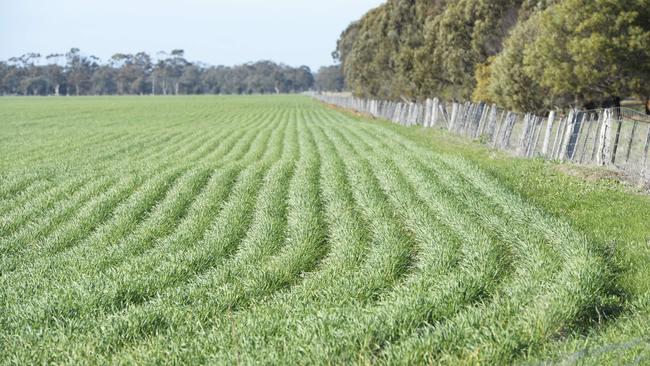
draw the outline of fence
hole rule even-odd
[[[542,157],[547,159],[567,161],[583,164],[609,165],[648,179],[650,175],[650,116],[625,108],[614,108],[591,110],[572,110],[567,115],[552,111],[546,116],[516,113],[483,103],[473,103],[443,102],[436,98],[420,103],[397,102],[360,99],[346,94],[324,93],[311,95],[323,102],[389,120],[407,126],[419,125],[429,128],[442,128],[463,136],[480,139],[494,148],[510,151],[521,157]]]

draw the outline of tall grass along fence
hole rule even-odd
[[[565,114],[554,111],[549,112],[547,116],[540,116],[529,113],[523,114],[505,110],[485,103],[442,102],[438,98],[428,99],[424,103],[382,101],[356,98],[350,95],[334,93],[320,93],[311,95],[323,102],[388,120],[407,126],[422,126],[428,128],[441,128],[463,136],[478,139],[495,148],[508,151],[522,157],[540,157],[583,164],[592,164],[613,166],[648,180],[650,176],[650,116],[625,108],[613,108],[590,110],[572,110]]]

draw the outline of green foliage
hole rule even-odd
[[[433,96],[457,99],[477,98],[494,101],[509,109],[538,112],[544,109],[598,103],[636,95],[644,100],[650,93],[648,79],[650,75],[650,4],[647,0],[551,0],[545,1],[523,0],[461,0],[457,1],[435,0],[389,0],[354,23],[341,36],[335,54],[341,62],[349,89],[360,96],[394,99],[421,99]]]
[[[517,24],[506,41],[502,52],[496,56],[491,66],[491,77],[485,91],[498,105],[518,111],[533,112],[539,112],[553,107],[552,100],[549,96],[549,90],[541,86],[536,80],[527,73],[526,66],[524,62],[526,51],[537,35],[540,19],[537,13],[528,19]]]
[[[536,36],[525,50],[526,73],[556,95],[568,94],[574,96],[576,102],[602,101],[608,98],[635,95],[646,95],[650,89],[647,82],[650,70],[650,2],[646,0],[623,1],[607,0],[563,0],[545,10],[541,14]]]
[[[419,0],[413,1],[391,0],[366,14],[359,22],[354,23],[341,35],[336,54],[342,63],[348,85],[357,95],[374,96],[395,99],[402,97],[420,98],[436,94],[459,98],[469,98],[474,88],[474,67],[501,50],[501,42],[517,18],[518,0],[492,0],[430,1]]]
[[[475,70],[475,76],[476,86],[472,94],[472,101],[479,102],[494,103],[494,98],[490,90],[488,89],[492,83],[492,64],[494,61],[494,57],[490,57],[486,63],[476,65]]]

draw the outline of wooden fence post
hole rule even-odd
[[[597,158],[596,154],[597,154],[599,147],[599,138],[601,131],[603,127],[604,117],[604,110],[596,111],[597,115],[593,122],[596,126],[596,130],[594,134],[594,139],[591,156],[590,162],[596,162]]]
[[[428,128],[429,126],[430,117],[431,107],[431,99],[427,98],[425,102],[424,113],[424,119],[423,124],[425,128]]]
[[[439,100],[438,98],[434,98],[432,103],[431,110],[431,119],[430,126],[433,127],[437,124],[439,116]]]
[[[505,111],[502,111],[500,118],[497,119],[496,126],[496,132],[493,139],[493,147],[496,147],[495,148],[499,146],[499,136],[500,136],[504,126],[506,113]]]
[[[571,131],[572,131],[574,127],[575,117],[575,110],[571,110],[568,115],[566,119],[565,124],[560,141],[559,151],[556,159],[562,160],[562,161],[566,160],[568,146],[570,142]]]
[[[403,125],[408,126],[410,118],[411,111],[411,107],[410,103],[404,103],[404,112],[402,120],[403,121]]]
[[[544,140],[543,143],[542,151],[542,155],[546,157],[548,156],[548,152],[549,144],[556,113],[555,111],[551,111],[549,114],[547,121]]]
[[[533,157],[535,153],[535,150],[539,142],[540,137],[542,133],[543,126],[543,121],[541,117],[535,116],[534,117],[535,121],[534,124],[532,144],[529,147],[527,157]]]
[[[509,147],[509,144],[512,132],[515,124],[517,120],[517,116],[516,114],[512,112],[508,112],[506,118],[506,122],[503,139],[501,143],[501,148],[505,149]]]
[[[587,131],[586,131],[582,149],[580,156],[579,162],[582,163],[584,160],[589,141],[589,136],[590,136],[593,124],[593,119],[591,113],[585,113],[585,117],[583,119],[583,124],[587,123]]]
[[[643,148],[643,166],[645,166],[648,161],[648,149],[650,149],[650,124],[648,124],[648,133],[645,139],[645,145]]]
[[[412,103],[411,107],[412,111],[411,115],[410,124],[412,126],[417,125],[418,114],[419,112],[418,104],[416,103]]]
[[[482,103],[482,106],[481,113],[476,132],[475,137],[478,138],[484,134],[490,113],[490,109],[486,103]]]
[[[459,104],[455,102],[453,102],[452,106],[452,110],[448,129],[451,131],[453,131],[455,127],[457,116],[458,114]]]
[[[527,138],[529,126],[530,116],[527,112],[524,116],[523,124],[523,128],[521,132],[521,137],[520,135],[519,143],[517,149],[517,155],[522,156],[525,150],[524,146],[525,146]]]
[[[611,132],[612,109],[603,109],[602,124],[601,129],[599,134],[598,143],[598,150],[596,160],[599,165],[605,165],[611,162],[610,146]]]
[[[568,146],[570,142],[571,138],[572,132],[574,128],[576,116],[575,110],[571,110],[568,116],[561,142],[560,153],[558,157],[560,160],[564,160],[567,158]]]
[[[558,128],[556,132],[551,155],[552,159],[558,159],[560,151],[561,139],[564,135],[564,130],[566,126],[567,120],[567,116],[565,116],[560,119],[558,126]]]
[[[571,136],[569,141],[568,150],[568,157],[570,161],[574,161],[575,155],[579,148],[580,137],[584,123],[584,121],[587,115],[585,112],[576,112],[575,119],[574,127],[571,131]]]
[[[495,104],[492,104],[489,114],[486,128],[486,132],[490,141],[494,138],[494,134],[496,126],[497,118],[497,109]]]
[[[614,108],[611,112],[616,112],[617,122],[617,129],[613,148],[611,158],[611,163],[615,165],[616,159],[616,157],[620,140],[620,136],[622,128],[622,123],[623,123],[620,109],[618,108]]]
[[[638,125],[638,121],[634,121],[628,144],[628,146],[626,154],[626,163],[628,163],[631,155],[631,151],[633,144],[634,136]]]
[[[467,102],[463,105],[462,109],[460,125],[458,125],[458,133],[462,135],[466,135],[467,129],[467,127],[470,121],[470,116],[471,112],[473,109],[473,104],[469,102]]]

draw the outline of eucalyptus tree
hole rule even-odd
[[[63,66],[59,64],[64,56],[65,55],[57,53],[46,55],[46,59],[48,62],[45,66],[45,74],[51,87],[52,87],[54,95],[60,95],[61,86],[65,84],[66,80]]]
[[[563,0],[543,11],[536,38],[528,45],[524,62],[530,75],[556,94],[569,93],[573,95],[575,104],[583,104],[591,102],[607,102],[619,105],[622,98],[633,95],[642,96],[650,99],[650,11],[650,0]]]
[[[99,67],[98,58],[94,56],[87,57],[81,54],[80,50],[77,48],[73,48],[65,54],[66,60],[66,72],[68,81],[74,88],[75,95],[80,95],[90,89],[90,80],[94,71]]]
[[[344,74],[343,76],[341,65],[333,65],[331,66],[327,66],[321,67],[318,71],[315,76],[315,89],[322,91],[330,91],[339,92],[343,90],[345,86],[344,83]]]

